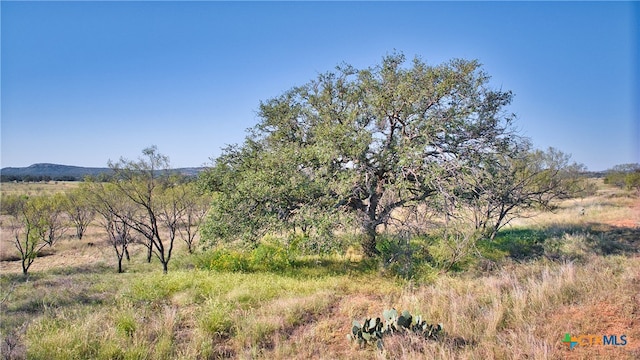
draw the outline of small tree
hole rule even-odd
[[[118,263],[118,273],[123,273],[122,263],[125,255],[128,261],[130,259],[128,248],[129,244],[135,241],[131,233],[131,229],[128,224],[115,217],[109,219],[105,219],[104,225],[110,242],[116,254]]]
[[[21,259],[22,272],[24,276],[28,276],[28,271],[40,252],[48,243],[46,242],[48,229],[46,209],[41,206],[42,200],[38,198],[30,198],[26,196],[10,195],[2,198],[2,212],[11,216],[9,227],[13,235],[14,244],[20,255]]]
[[[167,273],[175,238],[175,230],[169,228],[170,234],[168,241],[161,230],[162,225],[168,225],[178,221],[173,217],[182,214],[184,210],[179,209],[178,197],[169,194],[177,184],[172,181],[169,169],[169,160],[167,156],[160,154],[155,146],[143,149],[143,157],[133,162],[122,158],[117,163],[109,162],[109,166],[114,172],[112,183],[116,190],[136,207],[133,217],[123,213],[117,213],[118,218],[144,237],[147,241],[147,245],[149,250],[147,258],[150,262],[152,252],[159,259],[163,267],[163,272]],[[170,209],[173,205],[177,209]]]
[[[64,210],[75,226],[76,232],[76,237],[81,240],[86,230],[94,219],[96,214],[94,209],[91,205],[88,198],[89,194],[84,187],[81,187],[74,189],[67,194],[67,200],[65,204]]]
[[[585,185],[585,181],[581,174],[584,170],[584,165],[570,162],[570,156],[554,148],[550,148],[545,151],[529,149],[528,143],[520,143],[521,147],[517,147],[507,154],[496,154],[485,159],[469,171],[465,180],[459,182],[459,186],[455,187],[465,211],[470,209],[475,226],[485,237],[493,239],[499,230],[515,218],[525,216],[524,211],[551,209],[553,200],[570,197],[579,192]]]
[[[124,257],[130,261],[128,247],[135,240],[131,232],[132,229],[127,220],[134,217],[136,209],[128,199],[124,197],[117,190],[113,184],[88,182],[87,191],[90,195],[89,199],[94,211],[100,215],[100,223],[105,230],[109,241],[116,254],[118,265],[118,274],[123,272],[122,262]]]
[[[212,200],[210,194],[201,191],[195,182],[190,182],[183,185],[184,196],[181,198],[185,203],[185,212],[178,225],[178,230],[181,237],[188,247],[189,254],[194,252],[195,239],[204,219],[211,205]]]
[[[53,195],[44,195],[33,197],[31,199],[31,206],[40,214],[45,230],[41,235],[44,242],[51,247],[62,237],[69,227],[64,211],[66,200],[65,195],[58,193]]]
[[[188,199],[189,195],[187,188],[184,184],[184,177],[176,174],[172,174],[164,185],[162,190],[157,198],[156,206],[157,212],[157,217],[168,233],[169,239],[166,248],[166,258],[170,259],[176,237],[187,213],[187,209],[190,205]],[[164,269],[166,273],[166,265]]]

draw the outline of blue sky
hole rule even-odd
[[[201,166],[217,155],[226,144],[243,142],[247,128],[257,123],[258,104],[306,82],[344,62],[363,68],[378,64],[384,55],[397,50],[411,58],[417,55],[432,66],[454,58],[478,59],[492,78],[492,85],[516,93],[510,110],[518,115],[517,128],[539,148],[555,146],[592,170],[603,170],[620,163],[640,162],[639,54],[638,43],[640,4],[628,2],[196,2],[21,2],[1,1],[1,167],[24,166],[40,162],[102,167],[121,156],[135,160],[146,146],[156,144],[160,152],[169,156],[173,167]]]

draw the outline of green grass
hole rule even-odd
[[[487,258],[497,261],[509,258],[519,261],[524,261],[548,258],[557,260],[584,261],[590,254],[609,255],[632,255],[640,251],[640,245],[637,240],[640,236],[640,228],[619,228],[605,224],[591,223],[583,225],[570,224],[553,224],[543,227],[520,227],[512,228],[499,232],[494,240],[482,240],[479,244],[479,248],[482,254]]]
[[[177,358],[190,358],[195,354],[212,354],[220,350],[220,344],[230,343],[235,352],[245,349],[266,347],[274,334],[301,325],[327,310],[335,301],[334,293],[348,294],[358,290],[353,282],[363,280],[346,275],[309,276],[298,279],[288,274],[280,274],[267,272],[235,273],[200,270],[177,269],[165,275],[158,271],[118,274],[107,272],[84,274],[67,271],[34,275],[26,282],[19,277],[2,276],[2,287],[15,284],[9,301],[3,305],[3,334],[9,334],[30,318],[30,323],[23,337],[27,347],[26,354],[28,358],[77,359],[149,358],[154,359]],[[392,291],[397,285],[392,281],[385,280],[376,284],[376,291]],[[151,354],[140,350],[149,348],[155,349]]]
[[[14,289],[3,306],[2,334],[18,335],[26,345],[26,356],[31,359],[179,359],[227,357],[246,358],[296,358],[314,354],[314,348],[330,347],[343,342],[332,354],[377,358],[376,351],[349,347],[346,338],[351,320],[379,315],[384,308],[406,309],[435,323],[444,323],[447,341],[419,343],[419,348],[413,348],[395,337],[387,343],[388,358],[410,358],[426,352],[436,357],[474,358],[485,357],[491,358],[533,356],[542,351],[554,351],[554,336],[565,330],[560,323],[544,324],[550,314],[563,308],[580,306],[594,299],[602,299],[636,281],[634,270],[640,263],[623,255],[602,256],[590,253],[588,261],[580,263],[543,260],[521,263],[505,263],[502,270],[476,275],[469,273],[442,274],[429,284],[421,285],[391,277],[380,277],[377,272],[337,271],[297,277],[287,272],[223,272],[182,268],[165,275],[151,266],[142,271],[118,274],[98,268],[90,273],[69,270],[34,274],[27,282],[19,276],[1,275],[0,280],[3,290],[14,283]],[[327,267],[347,268],[351,265],[334,258]],[[530,332],[536,333],[537,342],[529,343],[530,338],[524,335]],[[313,273],[317,263],[311,262],[307,271]],[[310,327],[317,329],[310,332],[301,331]],[[539,329],[547,329],[551,334],[541,333]]]

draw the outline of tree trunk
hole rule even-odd
[[[380,253],[376,247],[377,243],[377,238],[376,227],[375,222],[369,221],[365,226],[364,233],[365,237],[362,241],[362,245],[365,256],[370,257],[374,257],[380,254]]]
[[[362,243],[364,254],[368,257],[374,257],[380,254],[380,253],[376,247],[377,243],[376,234],[376,228],[379,223],[377,210],[379,201],[383,195],[384,189],[382,185],[384,181],[379,176],[375,182],[375,189],[369,197],[369,203],[366,210],[366,219],[364,225],[364,233],[365,237]]]
[[[150,263],[151,263],[152,255],[153,245],[151,241],[149,241],[148,247],[147,258],[147,262]]]

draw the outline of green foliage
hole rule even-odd
[[[503,110],[511,101],[513,94],[489,88],[489,76],[483,72],[479,62],[456,59],[437,66],[428,65],[418,58],[409,63],[403,54],[395,53],[384,57],[379,65],[360,70],[344,66],[261,104],[259,114],[261,120],[241,147],[228,147],[202,178],[206,188],[217,194],[202,235],[209,241],[230,243],[238,240],[255,245],[265,233],[302,231],[310,242],[334,241],[332,234],[354,223],[362,229],[361,245],[365,256],[377,255],[378,225],[388,224],[395,209],[421,204],[441,191],[439,185],[457,183],[456,173],[472,164],[484,153],[502,152],[504,142],[519,141],[510,135],[513,116]]]
[[[354,243],[354,240],[359,241],[360,237],[346,234],[327,234],[324,236],[307,236],[303,234],[293,234],[290,237],[300,255],[307,255],[323,257],[337,254],[342,255],[351,246],[358,246],[359,242]]]
[[[430,281],[435,274],[435,270],[432,256],[429,252],[427,238],[423,237],[416,237],[409,239],[397,236],[381,236],[377,245],[377,249],[380,253],[379,258],[385,273],[404,279],[410,279],[424,281]]]
[[[288,246],[272,238],[267,238],[252,250],[237,250],[221,247],[198,254],[194,256],[194,262],[196,267],[210,270],[236,272],[244,272],[267,271],[280,272],[292,268],[295,264],[295,260],[298,254],[295,248],[295,242]]]
[[[2,196],[2,214],[10,215],[8,225],[3,225],[3,229],[11,233],[13,243],[18,251],[21,259],[22,272],[26,276],[30,267],[46,245],[52,246],[54,242],[61,234],[64,229],[64,225],[57,212],[58,206],[58,201],[62,195],[41,195],[37,196],[15,195]]]
[[[629,190],[633,189],[640,190],[640,171],[635,171],[637,172],[631,173],[626,175],[625,180],[625,184],[627,189]]]
[[[468,236],[463,238],[463,234],[457,233],[440,231],[428,236],[417,236],[406,239],[398,236],[383,236],[379,241],[377,247],[380,253],[379,258],[386,273],[404,279],[416,280],[422,282],[432,282],[440,273],[451,271],[457,272],[466,270],[477,261],[475,244],[476,240]]]
[[[214,245],[240,240],[249,246],[255,246],[267,232],[289,231],[293,233],[301,231],[305,237],[315,240],[326,239],[331,227],[335,222],[326,220],[337,215],[328,207],[318,210],[323,194],[323,188],[316,182],[300,171],[297,164],[306,156],[304,152],[292,151],[284,153],[265,152],[262,145],[248,139],[243,148],[231,147],[227,148],[225,154],[216,160],[216,165],[207,172],[202,173],[200,181],[203,186],[213,192],[213,202],[202,231],[202,236]]]
[[[244,252],[226,249],[227,248],[219,248],[214,250],[210,250],[202,254],[196,255],[195,263],[197,268],[220,271],[241,272],[247,272],[251,270],[249,257]]]
[[[63,208],[66,213],[73,223],[76,229],[76,237],[81,240],[86,230],[95,217],[96,216],[96,212],[92,205],[90,200],[91,198],[89,191],[88,193],[86,183],[82,183],[79,187],[73,189],[66,194],[66,200]]]
[[[517,228],[500,231],[493,240],[483,240],[478,244],[483,254],[493,254],[499,258],[502,253],[514,259],[519,260],[526,260],[536,258],[544,254],[544,244],[550,235],[549,232],[543,229]]]
[[[623,164],[614,166],[612,169],[608,170],[605,176],[604,180],[605,184],[610,184],[628,190],[632,190],[634,189],[640,191],[640,164]]]
[[[425,339],[430,340],[438,340],[442,338],[443,334],[443,328],[442,324],[433,325],[427,323],[421,316],[413,317],[407,309],[399,315],[396,309],[392,309],[383,311],[383,318],[378,317],[374,319],[370,318],[365,319],[363,323],[354,320],[352,324],[352,333],[347,335],[350,341],[356,342],[361,346],[371,344],[375,344],[381,351],[383,348],[383,338],[390,335],[406,333],[410,332],[419,335]]]
[[[253,268],[257,270],[262,270],[281,271],[289,268],[292,266],[295,256],[282,246],[275,244],[261,243],[251,252],[250,259],[250,263]]]

